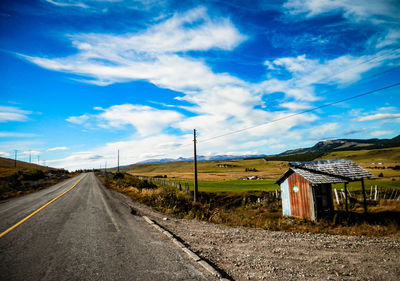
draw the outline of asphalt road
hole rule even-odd
[[[130,209],[116,196],[102,185],[93,173],[88,173],[75,187],[39,212],[0,238],[0,280],[164,280],[208,280],[203,272],[165,237],[150,226],[140,217],[130,214]],[[74,178],[41,191],[0,203],[0,234],[42,206],[67,190],[83,175]]]

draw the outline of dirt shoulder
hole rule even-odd
[[[149,207],[134,201],[121,193],[113,192],[141,214],[148,216],[183,240],[192,250],[215,265],[230,276],[234,280],[391,280],[400,280],[400,237],[368,237],[346,236],[306,233],[294,233],[262,230],[238,227],[231,227],[193,220],[179,219],[172,218],[153,210]]]

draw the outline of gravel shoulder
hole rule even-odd
[[[228,275],[234,280],[400,280],[400,237],[372,237],[344,236],[308,233],[294,233],[262,230],[239,227],[231,227],[193,220],[179,219],[172,218],[153,210],[149,207],[134,201],[123,194],[119,194],[120,198],[135,209],[138,213],[149,217],[184,241],[191,250],[208,260]]]

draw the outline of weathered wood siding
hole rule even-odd
[[[312,199],[312,195],[310,191],[311,188],[308,181],[307,181],[301,176],[296,173],[294,173],[288,177],[288,181],[290,197],[291,212],[291,216],[296,217],[303,219],[307,219],[312,220],[314,219],[313,212],[314,214],[312,205],[313,203]],[[296,185],[299,191],[295,193],[294,188]]]

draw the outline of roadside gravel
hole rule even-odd
[[[400,280],[400,237],[373,237],[343,236],[308,233],[294,233],[262,230],[239,227],[231,227],[193,220],[177,219],[168,217],[153,210],[149,207],[133,201],[120,193],[121,198],[135,209],[139,213],[149,217],[181,239],[193,251],[213,264],[233,280]]]

